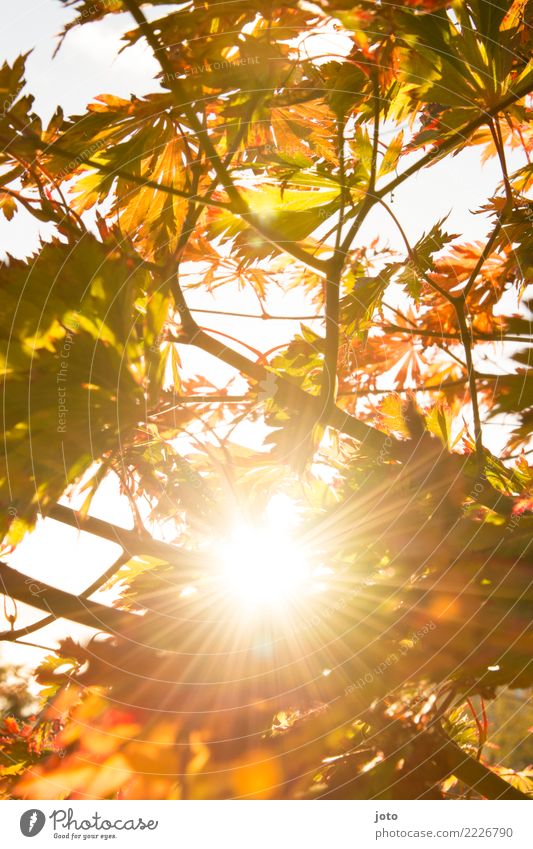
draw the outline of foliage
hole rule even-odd
[[[86,530],[123,543],[125,555],[77,600],[45,584],[32,596],[9,566],[0,565],[5,593],[55,616],[92,625],[97,633],[84,643],[67,636],[36,672],[43,704],[36,718],[7,717],[0,732],[0,771],[5,795],[29,798],[441,798],[468,794],[515,798],[531,792],[531,771],[485,762],[488,728],[485,704],[499,689],[533,686],[530,573],[533,471],[528,461],[533,405],[530,334],[531,221],[531,1],[415,0],[401,4],[333,0],[220,3],[68,0],[76,16],[64,31],[120,15],[125,49],[144,40],[161,64],[151,95],[126,99],[99,93],[84,114],[68,117],[59,108],[45,127],[26,92],[24,55],[0,69],[0,209],[7,220],[30,215],[53,230],[31,257],[6,260],[0,269],[4,447],[0,476],[1,527],[6,552],[31,532],[39,515],[65,520],[57,501],[85,494],[76,522]],[[234,521],[257,525],[275,495],[289,498],[299,516],[297,538],[311,553],[314,580],[293,601],[290,616],[245,616],[220,587],[216,564]],[[502,177],[476,213],[488,228],[485,239],[472,243],[436,215],[412,244],[392,202],[394,190],[439,162],[454,179],[455,156],[466,149],[498,162]],[[313,312],[280,344],[234,337],[226,322],[242,293],[254,294],[266,339],[272,298],[281,289]],[[91,521],[91,501],[101,485],[116,477],[129,500],[134,528],[127,538],[110,523]],[[195,293],[213,294],[227,309],[201,327],[190,304]],[[90,597],[101,588],[119,592],[114,619]],[[504,419],[511,426],[503,448],[488,450],[490,427]],[[398,229],[402,251],[380,238],[378,211]],[[0,638],[15,642],[25,636],[14,615]],[[242,421],[253,427],[253,442],[239,436]],[[505,372],[484,368],[498,357],[507,363]],[[527,163],[511,167],[522,150]]]

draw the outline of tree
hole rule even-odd
[[[23,210],[56,230],[26,261],[9,257],[0,270],[4,441],[1,501],[5,551],[12,551],[42,515],[120,543],[123,555],[79,597],[1,565],[7,620],[1,640],[17,642],[59,617],[95,629],[89,642],[66,637],[36,672],[44,705],[33,720],[6,719],[0,740],[5,795],[30,797],[209,798],[437,798],[466,793],[493,798],[524,798],[531,789],[530,775],[485,764],[486,704],[501,686],[525,689],[533,684],[530,575],[532,371],[530,365],[531,180],[530,146],[531,4],[522,0],[383,3],[318,0],[314,3],[179,4],[159,17],[158,0],[71,0],[77,15],[67,29],[123,14],[126,47],[144,41],[161,67],[152,95],[127,99],[100,94],[83,115],[65,117],[60,108],[45,127],[25,92],[24,57],[1,69],[2,210],[8,221]],[[483,242],[470,242],[436,219],[414,244],[394,207],[393,192],[443,161],[453,180],[455,155],[469,148],[500,163],[501,178],[478,213],[488,229]],[[190,302],[194,292],[216,292],[230,314],[240,312],[234,286],[256,295],[263,332],[288,318],[269,313],[270,298],[278,289],[296,296],[307,312],[297,333],[264,350],[219,328],[204,328]],[[91,499],[113,477],[131,505],[131,531],[91,516]],[[489,424],[512,421],[503,449],[490,451]],[[38,623],[18,627],[16,601],[43,611]],[[384,215],[400,235],[402,250],[393,249],[378,233]],[[264,602],[274,588],[275,604],[243,607],[236,599],[250,590]],[[115,607],[93,598],[96,590],[114,586],[122,591]],[[242,421],[252,427],[253,445],[238,442]],[[487,370],[485,356],[505,358],[507,369]],[[238,524],[248,533],[245,550],[229,531]],[[297,529],[284,530],[283,511],[297,513]],[[267,518],[273,497],[282,508],[274,525]],[[83,492],[83,506],[75,512],[66,500]],[[521,149],[526,164],[511,167]]]

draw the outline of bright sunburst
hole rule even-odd
[[[269,504],[262,522],[237,524],[219,548],[222,581],[225,587],[238,601],[245,610],[251,611],[268,608],[278,610],[289,605],[305,590],[311,577],[310,563],[303,544],[295,538],[294,531],[295,517],[293,501],[277,495]]]

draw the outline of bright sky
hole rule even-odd
[[[60,104],[66,114],[80,114],[94,96],[106,92],[128,98],[132,93],[139,96],[154,90],[154,77],[159,68],[143,42],[117,55],[121,32],[132,27],[130,16],[109,16],[102,22],[77,28],[70,33],[56,57],[52,59],[58,33],[75,15],[73,8],[65,9],[58,0],[18,0],[9,4],[9,15],[5,13],[0,32],[0,55],[11,62],[21,53],[34,49],[27,62],[28,89],[36,96],[35,109],[46,122]],[[448,163],[438,164],[408,181],[395,192],[394,210],[404,225],[410,241],[414,242],[441,217],[451,211],[448,228],[469,238],[482,238],[488,228],[486,220],[471,213],[486,199],[488,191],[500,181],[499,167],[494,159],[481,168],[478,149],[474,148],[457,155],[452,172]],[[77,593],[91,583],[119,553],[117,546],[46,520],[18,548],[10,562],[22,571]],[[203,316],[201,322],[221,329],[259,347],[269,348],[290,339],[299,328],[299,322],[266,322]],[[10,224],[0,219],[0,241],[14,256],[26,256],[37,246],[39,232],[37,224],[23,209]],[[258,313],[258,304],[254,295],[225,289],[217,298],[197,292],[190,298],[191,307],[218,308]],[[124,501],[113,497],[113,516],[109,514],[110,497],[117,495],[107,486],[94,500],[90,513],[128,526],[129,512]],[[360,232],[360,244],[378,233],[400,250],[403,246],[386,213],[377,211]],[[309,311],[297,293],[279,293],[268,301],[272,314],[298,314]],[[35,662],[42,652],[3,644],[0,648],[1,655],[6,661]],[[52,645],[63,629],[60,622],[38,633],[37,640],[44,645]],[[21,607],[18,625],[35,620],[36,614]],[[222,381],[231,376],[231,371],[222,366],[214,373]],[[201,371],[205,356],[200,353],[195,360],[195,369]],[[512,168],[523,163],[517,153]],[[49,232],[43,224],[40,232],[45,238]]]

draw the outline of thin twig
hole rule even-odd
[[[471,332],[467,322],[463,301],[461,300],[456,300],[455,305],[456,313],[460,329],[462,345],[464,349],[471,400],[474,425],[474,435],[476,451],[476,455],[479,475],[483,475],[484,465],[484,453],[481,422],[478,398],[477,393],[476,376],[473,363],[472,351],[473,343]]]

